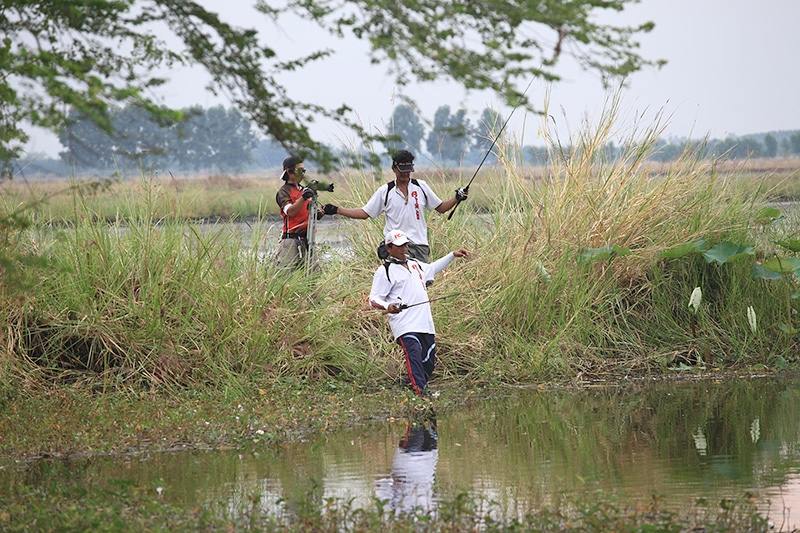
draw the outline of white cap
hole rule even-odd
[[[391,244],[399,246],[408,243],[410,241],[406,233],[401,230],[395,230],[390,232],[386,235],[385,242],[386,246],[387,245]]]

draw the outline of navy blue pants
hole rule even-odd
[[[408,333],[399,337],[397,341],[403,349],[405,358],[406,367],[411,387],[417,395],[422,395],[433,372],[436,360],[436,356],[435,335],[428,333]]]

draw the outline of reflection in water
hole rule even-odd
[[[715,505],[723,497],[741,497],[747,490],[774,502],[769,511],[776,525],[782,523],[782,507],[791,507],[790,524],[800,526],[800,382],[749,381],[741,382],[652,385],[644,388],[615,388],[575,391],[524,391],[519,395],[482,402],[431,420],[399,424],[387,423],[320,436],[305,443],[289,443],[278,448],[151,455],[132,458],[103,458],[71,462],[42,461],[23,467],[0,470],[0,496],[20,485],[38,486],[73,478],[90,487],[122,478],[148,490],[164,487],[163,499],[187,507],[219,502],[232,510],[255,500],[264,511],[302,512],[296,502],[309,500],[320,505],[328,498],[352,499],[356,507],[372,506],[376,496],[398,513],[418,506],[434,512],[441,500],[449,500],[465,491],[477,498],[491,499],[511,509],[537,508],[562,493],[610,492],[629,504],[645,502],[656,493],[669,508],[680,510],[700,497]]]
[[[705,436],[704,431],[702,427],[698,426],[694,434],[692,435],[694,443],[695,448],[700,456],[706,456],[707,452],[707,440]]]
[[[391,476],[377,480],[375,486],[375,495],[380,499],[386,501],[391,509],[398,513],[409,512],[415,508],[431,511],[434,506],[434,488],[435,472],[438,459],[438,437],[435,416],[421,421],[408,421],[405,433],[400,440],[392,462]]]

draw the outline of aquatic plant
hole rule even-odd
[[[757,334],[757,321],[756,314],[752,306],[747,306],[747,317],[749,326],[751,331],[754,335]]]
[[[700,287],[695,287],[692,292],[690,296],[688,307],[696,314],[699,310],[702,299],[702,291]]]

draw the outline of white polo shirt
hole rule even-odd
[[[395,230],[403,230],[414,244],[428,245],[427,228],[425,217],[425,210],[435,209],[443,202],[424,180],[417,180],[419,185],[409,182],[408,187],[408,197],[404,196],[397,186],[393,187],[387,196],[388,183],[379,188],[362,208],[373,219],[385,211],[384,235]]]
[[[375,271],[369,300],[385,307],[393,303],[411,305],[429,301],[425,281],[434,280],[434,276],[451,263],[454,257],[452,252],[430,264],[421,262],[411,259],[407,261],[408,269],[402,265],[393,263],[389,265],[388,280],[386,267],[382,265]],[[430,303],[425,303],[402,311],[396,314],[388,314],[389,324],[395,339],[407,333],[435,333]]]

